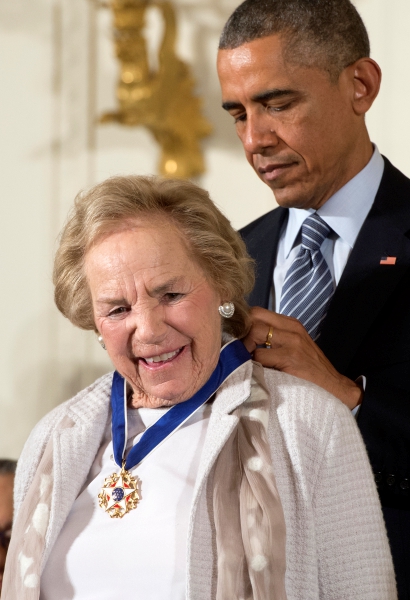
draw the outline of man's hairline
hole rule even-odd
[[[282,37],[283,39],[288,38],[283,45],[283,57],[284,61],[291,65],[319,70],[327,75],[332,85],[336,85],[343,71],[354,63],[346,64],[339,73],[334,73],[329,69],[325,68],[322,64],[318,64],[318,61],[314,60],[309,64],[303,62],[296,59],[292,60],[288,55],[288,47],[291,43],[291,34],[294,33],[296,38],[298,32],[297,30],[283,29],[282,31],[274,32],[254,37],[244,41],[240,44],[222,47],[218,46],[218,53],[224,51],[235,50],[247,44],[251,44],[253,42],[271,37]]]

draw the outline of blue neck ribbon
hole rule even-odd
[[[125,469],[130,470],[137,465],[160,444],[175,431],[197,410],[210,399],[229,376],[243,364],[251,360],[251,356],[241,341],[233,340],[222,348],[217,366],[207,382],[188,400],[175,405],[168,411],[154,424],[145,431],[139,441],[131,449],[126,459]],[[123,377],[115,370],[113,378],[111,394],[112,420],[112,430],[114,458],[118,466],[122,466],[127,440],[127,423],[126,419],[127,407],[126,383]]]

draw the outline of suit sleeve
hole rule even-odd
[[[410,392],[402,387],[392,385],[389,381],[369,376],[366,383],[366,388],[362,404],[359,411],[357,420],[363,437],[372,466],[382,505],[390,508],[409,509],[410,505],[410,400]],[[410,373],[410,364],[407,365]]]

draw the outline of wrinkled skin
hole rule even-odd
[[[167,220],[143,218],[99,240],[86,254],[85,267],[91,293],[96,327],[101,334],[113,364],[129,383],[133,392],[132,407],[149,407],[168,406],[187,400],[208,380],[218,361],[221,344],[221,318],[218,312],[221,299],[207,279],[202,269],[191,259],[189,249],[180,232]],[[159,362],[148,361],[156,356]]]

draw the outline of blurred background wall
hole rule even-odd
[[[104,111],[115,109],[115,91],[119,69],[112,42],[112,21],[109,9],[99,9],[89,0],[0,0],[0,241],[1,245],[0,346],[0,455],[17,458],[30,429],[49,410],[111,368],[93,333],[75,330],[53,306],[51,278],[52,259],[57,237],[73,199],[78,191],[114,174],[156,172],[159,148],[144,128],[129,128],[116,124],[98,125],[96,120]],[[207,172],[197,181],[210,191],[214,200],[238,228],[274,207],[274,198],[247,165],[231,119],[220,109],[220,95],[215,69],[215,62],[218,37],[224,22],[239,2],[235,0],[174,0],[179,26],[178,50],[180,57],[190,63],[203,103],[203,111],[215,130],[203,143]],[[410,38],[408,31],[410,16],[410,0],[355,0],[370,33],[373,57],[381,66],[384,74],[381,94],[367,117],[372,139],[397,167],[410,176],[410,115]],[[160,38],[161,23],[153,10],[148,21],[149,38],[154,41]]]

